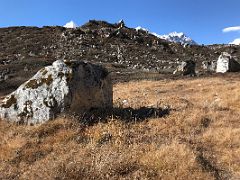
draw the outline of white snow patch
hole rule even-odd
[[[239,45],[240,45],[240,38],[238,38],[233,41],[228,44]]]
[[[140,26],[139,26],[135,28],[138,32],[140,30],[144,31],[149,32],[148,29],[144,28]]]

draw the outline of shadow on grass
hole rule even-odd
[[[79,121],[85,125],[94,125],[95,123],[102,122],[107,122],[112,119],[117,119],[124,122],[128,123],[135,122],[140,122],[145,120],[149,118],[156,118],[163,117],[169,114],[170,110],[169,108],[156,108],[142,107],[138,109],[128,108],[93,108],[86,112],[81,115],[75,115],[75,116]]]

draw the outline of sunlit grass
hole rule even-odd
[[[240,83],[238,79],[214,77],[214,78],[185,79],[185,80],[140,81],[116,84],[114,88],[114,106],[139,108],[144,106],[155,107],[171,107],[170,114],[162,118],[151,118],[144,121],[127,123],[117,119],[110,119],[107,123],[101,122],[86,127],[73,118],[60,118],[39,126],[17,126],[0,120],[0,179],[128,179],[228,179],[240,179],[240,173],[240,102]]]

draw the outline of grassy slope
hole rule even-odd
[[[224,78],[220,77],[166,81],[144,81],[115,84],[114,89],[114,103],[120,107],[123,99],[128,100],[128,105],[135,108],[142,106],[152,106],[157,107],[170,106],[172,110],[169,115],[163,118],[146,120],[141,122],[131,123],[126,123],[113,119],[106,123],[99,123],[89,127],[85,127],[73,119],[59,119],[36,127],[14,126],[0,120],[0,179],[87,179],[161,179],[236,179],[240,178],[240,104],[240,83],[236,75],[230,75]]]

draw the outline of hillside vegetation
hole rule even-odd
[[[114,105],[120,108],[131,107],[135,109],[142,107],[166,107],[170,109],[169,114],[159,118],[149,118],[144,120],[126,121],[116,118],[110,118],[106,121],[100,121],[90,125],[83,124],[75,117],[60,117],[53,121],[37,126],[18,126],[0,120],[0,179],[240,179],[240,173],[240,102],[240,82],[238,78],[239,74],[229,74],[224,76],[208,77],[195,79],[189,78],[176,80],[142,81],[134,81],[114,84]]]

